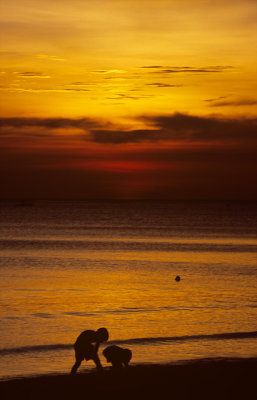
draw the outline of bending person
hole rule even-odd
[[[108,340],[109,336],[108,332],[106,328],[100,328],[96,331],[90,330],[86,330],[81,333],[78,337],[74,345],[75,355],[75,363],[71,370],[71,374],[75,374],[81,363],[85,359],[86,361],[91,360],[94,361],[98,370],[102,370],[102,366],[98,354],[98,350],[100,343],[104,342]]]

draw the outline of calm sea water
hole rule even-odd
[[[69,372],[74,358],[72,345],[81,331],[106,326],[110,334],[110,341],[132,349],[134,363],[159,363],[210,357],[249,357],[257,355],[257,203],[210,202],[86,201],[13,201],[1,203],[0,216],[1,226],[0,249],[0,285],[1,289],[0,306],[1,323],[0,330],[0,377],[4,379],[11,376],[45,373]],[[93,368],[92,362],[88,362],[83,368]],[[174,281],[177,275],[181,276],[181,282]],[[100,354],[103,365],[107,365],[104,361],[100,347]]]

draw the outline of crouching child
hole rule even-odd
[[[123,367],[128,367],[128,365],[132,357],[132,351],[128,349],[122,348],[118,346],[113,345],[107,347],[103,350],[103,354],[105,357],[107,361],[111,363],[113,368],[115,368],[119,369]]]

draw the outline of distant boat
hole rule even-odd
[[[176,275],[175,281],[179,282],[181,279],[179,275],[177,277]]]

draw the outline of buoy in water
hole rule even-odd
[[[179,282],[181,280],[180,276],[176,276],[175,281]]]

